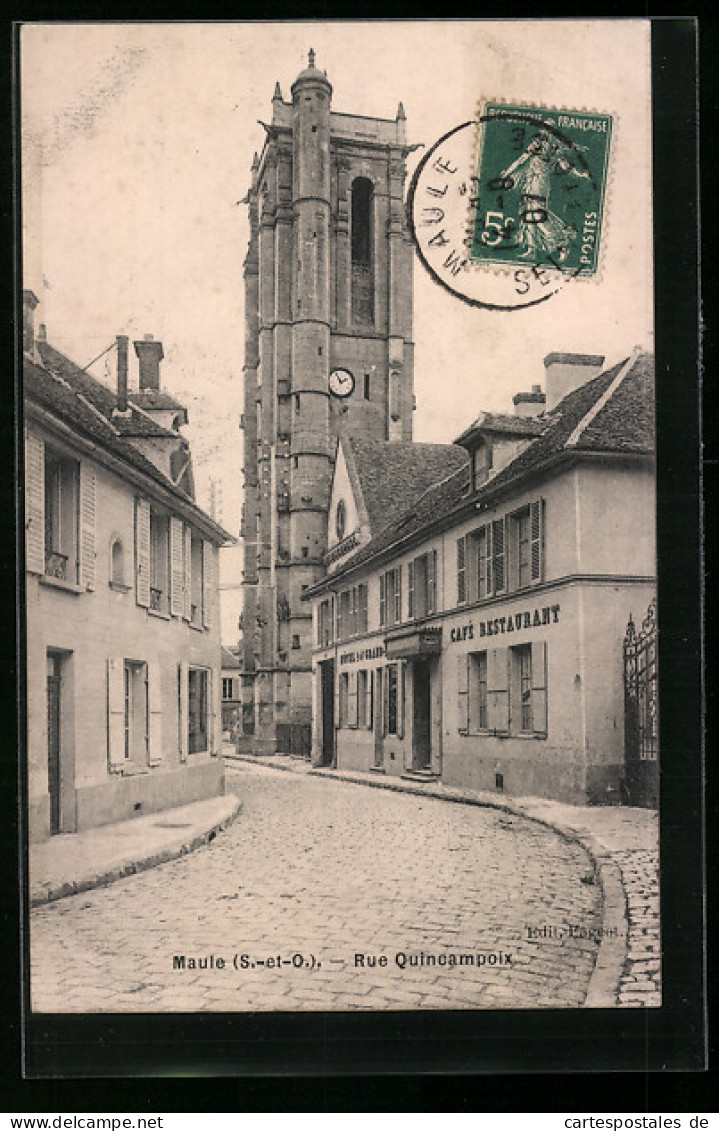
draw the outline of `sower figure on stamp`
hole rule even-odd
[[[569,255],[571,241],[577,237],[576,229],[549,210],[551,174],[571,174],[579,178],[590,179],[588,170],[577,166],[572,159],[575,151],[583,147],[566,145],[555,135],[543,128],[530,142],[526,149],[500,176],[507,187],[517,187],[521,192],[519,243],[527,249],[519,254],[524,258],[542,253],[548,258],[556,255],[561,263]],[[548,118],[545,124],[552,126],[554,121]]]

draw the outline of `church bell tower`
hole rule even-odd
[[[413,253],[403,199],[407,152],[405,115],[401,102],[394,119],[372,118],[332,111],[332,86],[310,50],[309,64],[292,83],[290,101],[285,101],[277,83],[262,152],[253,158],[249,194],[250,240],[245,264],[244,457],[244,500],[241,532],[245,545],[243,628],[243,749],[258,753],[281,751],[310,755],[312,612],[301,593],[324,575],[328,499],[338,431],[379,440],[412,440],[413,399],[412,283]]]

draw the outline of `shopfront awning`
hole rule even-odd
[[[431,628],[419,628],[405,629],[391,634],[386,637],[385,653],[387,659],[395,659],[419,657],[441,654],[442,634],[441,626]]]

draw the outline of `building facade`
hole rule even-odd
[[[309,592],[314,618],[313,691],[314,699],[313,760],[320,765],[429,779],[481,791],[544,796],[572,803],[655,802],[657,762],[643,766],[644,800],[633,797],[625,740],[623,641],[630,616],[638,624],[655,597],[655,518],[653,362],[638,352],[622,364],[602,372],[603,357],[553,354],[546,359],[547,401],[538,388],[515,398],[515,416],[484,413],[456,442],[462,466],[450,467],[400,512],[384,516],[376,500],[367,522],[365,470],[340,457],[337,461],[330,504],[327,577]],[[646,758],[656,759],[656,741],[646,745]],[[393,491],[391,475],[384,482],[385,498]],[[656,710],[647,723],[656,730]]]
[[[323,576],[327,541],[326,520],[336,439],[340,430],[362,437],[401,442],[411,441],[413,404],[412,249],[403,200],[407,146],[403,106],[392,120],[339,113],[332,109],[332,87],[310,51],[309,66],[294,81],[289,102],[276,85],[264,147],[253,162],[248,202],[251,233],[245,265],[244,498],[241,532],[244,541],[243,610],[243,733],[240,744],[257,753],[278,749],[309,754],[311,727],[311,618],[301,594]]]
[[[134,343],[140,366],[140,390],[130,394],[127,385],[127,338],[117,338],[118,390],[103,386],[33,332],[33,296],[28,296],[24,364],[27,695],[27,780],[30,841],[36,841],[213,796],[224,791],[220,720],[220,657],[217,556],[228,535],[193,503],[191,454],[179,428],[187,420],[184,408],[159,387],[161,344],[150,339]]]

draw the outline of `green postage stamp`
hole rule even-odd
[[[509,269],[524,266],[547,270],[555,269],[569,276],[593,276],[597,273],[612,127],[612,115],[570,110],[554,110],[498,103],[485,103],[478,125],[477,161],[470,206],[468,240],[470,263],[477,265],[501,265]]]

